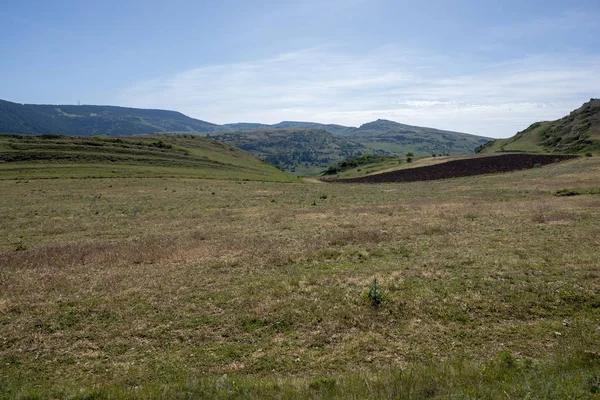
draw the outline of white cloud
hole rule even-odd
[[[600,93],[599,58],[582,54],[554,55],[539,55],[498,64],[476,65],[460,58],[450,59],[389,47],[379,49],[366,54],[349,54],[323,47],[281,54],[268,59],[230,64],[206,66],[179,73],[173,76],[140,83],[120,91],[117,102],[126,106],[175,109],[193,117],[217,123],[236,122],[255,122],[274,123],[283,120],[301,120],[357,126],[380,117],[404,123],[466,132],[495,137],[508,137],[536,121],[558,118]],[[462,74],[450,74],[448,66]]]

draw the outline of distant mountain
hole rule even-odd
[[[0,100],[0,133],[33,134],[98,135],[96,134],[119,135],[170,132],[193,133],[222,131],[229,129],[218,125],[188,117],[176,111],[140,109],[110,106],[80,105],[37,105],[21,104]]]
[[[227,123],[229,124],[225,124],[222,126],[230,129],[225,129],[222,131],[227,131],[232,130],[230,131],[247,130],[265,128],[269,128],[273,126],[271,125],[259,123]]]
[[[536,122],[523,131],[508,139],[499,139],[479,148],[478,151],[484,153],[511,152],[538,152],[542,153],[553,152],[575,153],[588,152],[600,152],[600,99],[592,99],[560,120],[552,121]]]
[[[379,120],[362,125],[358,128],[339,125],[296,121],[284,121],[272,125],[257,123],[236,123],[219,125],[192,118],[175,111],[140,109],[110,106],[78,105],[24,105],[0,100],[0,133],[29,134],[55,134],[88,136],[93,135],[121,135],[163,133],[219,134],[222,140],[253,151],[269,161],[288,169],[299,167],[304,172],[321,168],[347,157],[357,156],[361,153],[402,155],[412,151],[415,155],[448,154],[466,154],[492,139],[461,133],[406,125],[391,121]],[[311,134],[315,135],[313,142],[307,137]],[[320,143],[324,147],[320,150],[315,143]],[[241,131],[240,135],[232,134]]]
[[[253,153],[268,162],[286,170],[300,174],[311,174],[319,172],[331,164],[346,158],[360,155],[369,150],[363,146],[335,136],[323,129],[303,128],[270,128],[258,129],[214,134],[210,134],[210,138],[232,145]]]
[[[387,120],[380,119],[373,122],[367,123],[352,131],[348,131],[344,136],[347,140],[353,141],[375,150],[380,150],[394,154],[404,154],[411,152],[416,155],[447,154],[466,154],[471,153],[478,147],[494,139],[459,132],[447,131],[437,129],[407,125]]]
[[[465,154],[472,153],[477,147],[489,142],[492,138],[478,136],[465,133],[447,131],[430,128],[407,125],[387,120],[380,119],[374,122],[366,123],[358,128],[332,124],[323,124],[310,122],[286,121],[271,125],[253,124],[227,124],[226,126],[235,130],[246,128],[278,128],[301,129],[307,128],[324,130],[339,138],[343,138],[351,142],[358,143],[366,147],[366,151],[372,153],[404,154],[411,152],[417,155],[446,154]]]

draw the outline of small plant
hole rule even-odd
[[[369,288],[369,290],[367,294],[367,297],[373,307],[377,308],[383,301],[383,295],[382,291],[379,286],[377,279],[374,279]]]
[[[327,199],[328,198],[327,194],[322,194],[320,197],[320,199]]]
[[[411,157],[407,157],[406,159],[407,163],[412,163],[413,159]]]
[[[584,154],[586,155],[584,156],[588,157],[592,157],[594,155],[590,152],[588,152]]]
[[[18,252],[19,251],[25,251],[27,248],[23,241],[20,241],[16,243],[15,244],[14,250]]]

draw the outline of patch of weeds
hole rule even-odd
[[[600,394],[600,376],[594,375],[596,376],[589,376],[587,380],[588,389],[590,393],[596,394]]]
[[[329,392],[335,389],[337,384],[336,379],[332,378],[321,378],[314,381],[310,382],[309,387],[312,390],[320,392]]]
[[[14,251],[18,252],[27,250],[27,246],[22,240],[14,244]]]
[[[328,198],[327,194],[322,194],[320,197],[320,199],[327,199]]]
[[[559,197],[566,196],[588,195],[600,194],[600,188],[589,188],[585,189],[563,189],[559,190],[554,194]]]

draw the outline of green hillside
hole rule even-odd
[[[364,125],[355,130],[346,133],[345,138],[361,144],[371,149],[401,155],[411,152],[418,156],[437,154],[470,154],[479,146],[493,139],[459,132],[446,131],[430,128],[406,125],[391,121],[381,119]]]
[[[0,179],[62,178],[133,177],[168,177],[276,181],[291,181],[291,177],[278,169],[237,148],[195,135],[145,135],[112,137],[102,136],[83,137],[79,136],[47,135],[0,135]]]
[[[360,144],[336,137],[323,129],[299,128],[264,128],[258,129],[209,135],[214,139],[235,146],[253,153],[270,163],[291,172],[298,174],[316,174],[331,164],[346,158],[360,155],[368,150]]]
[[[112,135],[145,134],[165,132],[195,133],[227,130],[228,128],[188,117],[178,112],[163,110],[140,109],[109,106],[83,105],[37,105],[21,104],[0,100],[0,133],[27,134],[42,134],[93,135],[103,134]]]
[[[592,99],[561,119],[554,121],[537,122],[510,138],[496,140],[481,147],[478,151],[484,153],[509,152],[560,152],[569,153],[600,152],[600,99]]]

